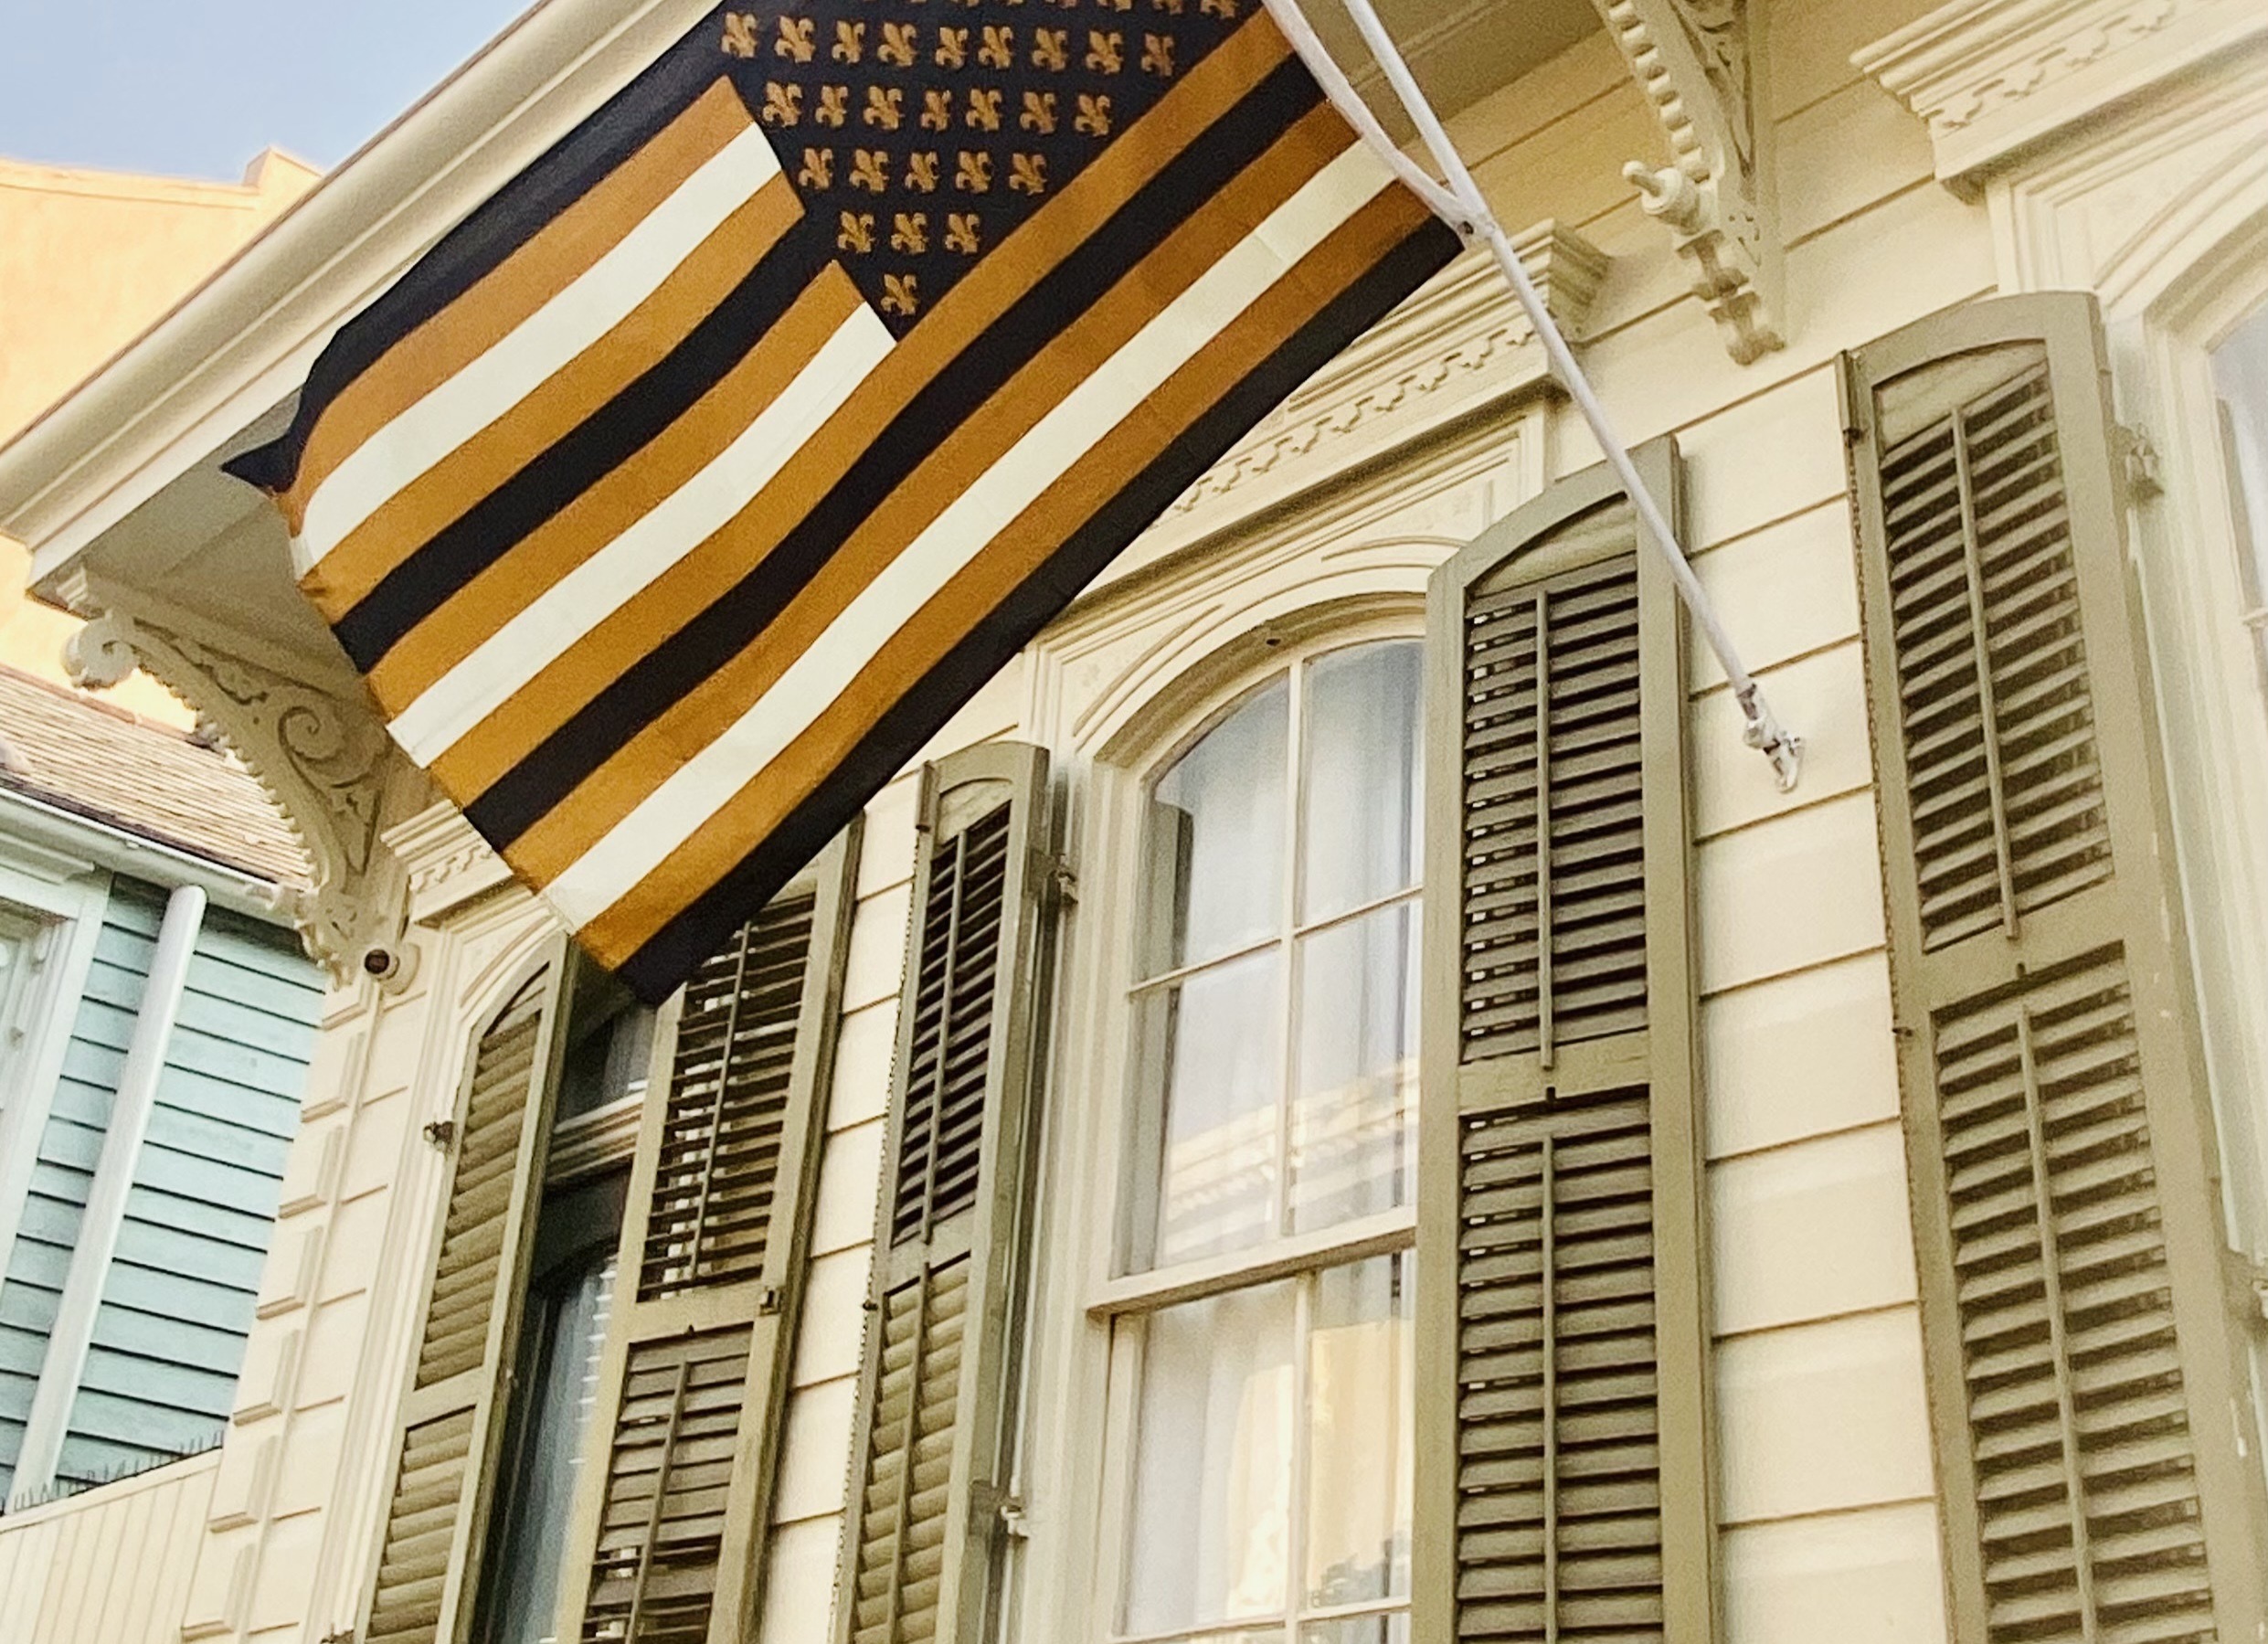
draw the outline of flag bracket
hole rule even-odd
[[[1468,244],[1488,249],[1512,287],[1555,376],[1579,410],[1630,499],[1643,535],[1665,559],[1680,598],[1723,669],[1743,718],[1743,742],[1769,758],[1780,790],[1793,790],[1800,778],[1803,744],[1779,719],[1743,664],[1658,501],[1652,494],[1500,225],[1370,0],[1341,0],[1446,181],[1435,178],[1403,152],[1354,89],[1301,11],[1297,0],[1262,0],[1330,101],[1400,179]]]

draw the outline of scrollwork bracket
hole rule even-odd
[[[1593,0],[1668,136],[1672,161],[1667,167],[1632,161],[1623,173],[1639,190],[1645,210],[1671,229],[1677,252],[1689,267],[1693,292],[1705,302],[1733,360],[1746,365],[1780,347],[1780,253],[1771,191],[1770,125],[1761,98],[1762,6],[1750,0]]]

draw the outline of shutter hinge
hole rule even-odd
[[[2224,1249],[2222,1255],[2228,1303],[2232,1314],[2250,1330],[2258,1334],[2268,1335],[2268,1262],[2241,1251]]]
[[[1835,376],[1839,419],[1846,447],[1857,447],[1865,437],[1865,420],[1855,392],[1855,363],[1849,353],[1839,355]]]
[[[1023,1502],[1020,1497],[993,1483],[978,1483],[970,1489],[970,1501],[973,1518],[979,1524],[990,1520],[997,1522],[1002,1533],[1013,1539],[1027,1539],[1029,1533]]]
[[[766,1286],[758,1293],[756,1310],[758,1317],[775,1317],[781,1313],[785,1302],[780,1287]]]
[[[350,1628],[329,1632],[323,1636],[317,1644],[354,1644],[356,1636],[355,1630]]]
[[[1062,907],[1077,903],[1077,880],[1076,873],[1065,857],[1041,852],[1033,852],[1029,871],[1046,895]]]
[[[2114,421],[2112,425],[2113,451],[2130,503],[2152,499],[2164,493],[2159,455],[2145,430],[2132,425]]]
[[[452,1145],[456,1133],[455,1120],[449,1119],[439,1119],[428,1122],[422,1129],[422,1134],[426,1141],[438,1150],[446,1151]]]

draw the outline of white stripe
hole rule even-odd
[[[397,740],[421,765],[431,763],[621,606],[734,518],[787,465],[894,345],[889,332],[872,309],[861,304],[801,368],[789,386],[710,463],[613,540],[542,594],[406,707],[390,727]]]
[[[294,552],[302,575],[387,502],[514,406],[625,319],[698,247],[780,169],[762,130],[751,125],[706,161],[592,266],[484,353],[394,418],[342,461],[311,497]]]
[[[676,771],[546,888],[546,895],[571,927],[579,929],[627,895],[793,743],[927,601],[1131,412],[1390,182],[1392,175],[1368,149],[1356,144],[1307,184],[1029,430],[1008,453],[969,487],[874,579],[735,725]]]

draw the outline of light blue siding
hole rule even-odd
[[[134,1176],[58,1465],[58,1484],[83,1485],[212,1443],[228,1417],[272,1228],[289,1142],[295,1127],[323,1000],[320,978],[291,934],[216,908],[208,912],[189,968],[186,988]]]
[[[85,992],[77,1005],[54,1102],[41,1135],[27,1202],[0,1282],[0,1499],[9,1488],[96,1161],[143,992],[164,903],[153,894],[122,883],[108,903]]]
[[[321,980],[291,933],[218,909],[207,909],[135,1170],[62,1445],[56,1483],[65,1492],[213,1444],[230,1411],[323,1001]],[[75,1008],[60,1082],[39,1142],[29,1199],[0,1282],[0,1499],[9,1487],[136,1017],[141,1008],[166,895],[122,879],[113,886],[85,992]]]

